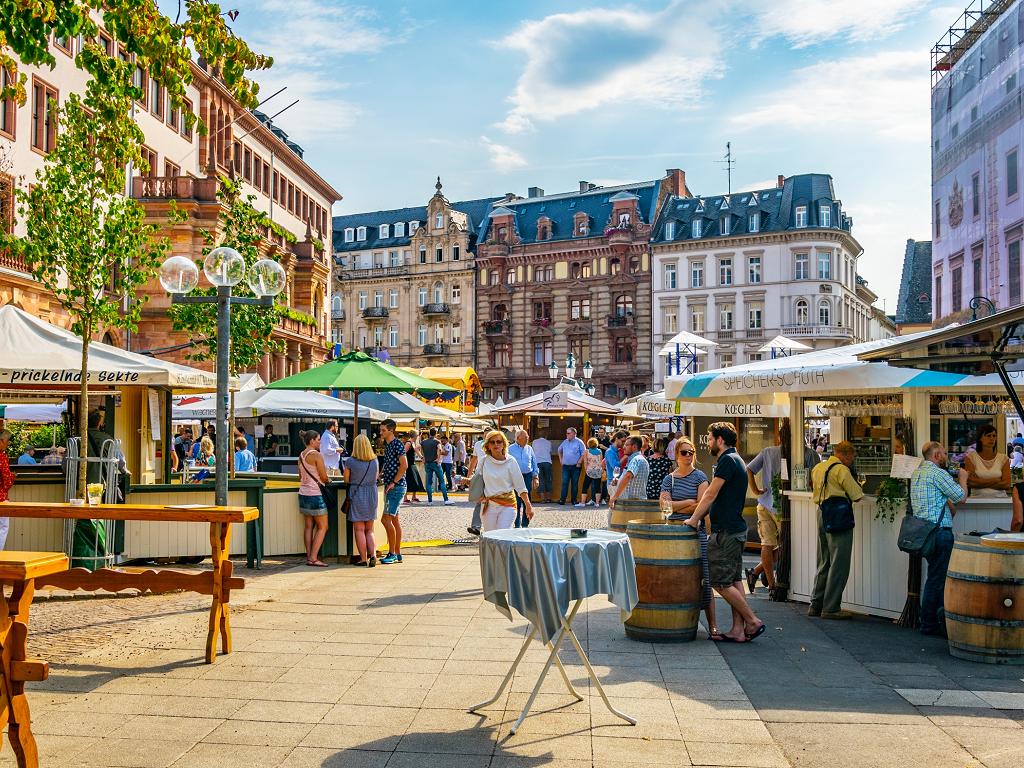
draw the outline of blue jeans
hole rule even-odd
[[[538,487],[539,494],[550,494],[553,487],[552,466],[552,462],[538,462],[538,476],[539,480]]]
[[[433,489],[433,478],[437,478],[438,485],[445,501],[448,501],[447,488],[441,466],[438,462],[425,462],[424,465],[426,488],[428,503],[432,503]]]
[[[568,467],[562,466],[561,483],[560,503],[564,504],[568,493],[571,497],[571,504],[577,503],[578,482],[580,474],[580,467],[573,465]]]
[[[399,512],[399,507],[404,499],[407,489],[405,480],[392,488],[392,490],[386,493],[383,514],[397,516]]]
[[[921,594],[921,631],[926,632],[933,632],[940,629],[943,619],[940,613],[944,608],[944,587],[949,563],[954,543],[954,537],[950,528],[943,528],[936,532],[935,546],[931,556],[927,557],[928,567],[927,577]]]
[[[520,495],[516,494],[516,516],[514,524],[514,528],[524,528],[529,527],[530,521],[525,512],[525,503]],[[532,485],[533,475],[532,474],[523,474],[523,478],[527,489],[527,493],[529,496]]]

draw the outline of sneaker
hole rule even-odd
[[[452,500],[446,500],[443,505],[446,506],[454,505],[456,503]]]
[[[391,553],[390,553],[379,560],[380,564],[392,564],[399,561],[398,560],[397,556]]]
[[[403,562],[403,558],[401,554],[397,554],[396,556],[395,554],[395,562],[399,563]]]
[[[574,505],[572,505],[576,508],[581,508],[587,506],[587,505],[581,502]]]
[[[587,502],[585,506],[590,507],[598,506],[594,500],[590,500],[592,501]]]
[[[475,527],[469,526],[471,527],[467,527],[467,532],[475,536],[480,536],[480,529]]]

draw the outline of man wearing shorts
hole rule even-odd
[[[779,528],[778,513],[774,505],[773,480],[781,475],[781,448],[776,439],[776,444],[765,448],[747,465],[748,486],[758,500],[757,509],[757,525],[761,549],[761,559],[759,565],[745,573],[749,592],[754,593],[759,575],[766,582],[770,592],[776,585],[774,561],[774,553],[779,547]],[[758,473],[760,473],[760,488],[758,484]]]
[[[381,463],[381,474],[385,487],[385,503],[381,521],[387,532],[389,553],[378,562],[382,564],[402,563],[401,547],[402,531],[398,516],[400,507],[406,492],[406,473],[408,464],[403,443],[396,435],[396,421],[386,418],[381,424],[380,432],[385,444],[384,453]]]
[[[766,628],[749,607],[742,590],[742,556],[748,528],[742,514],[747,486],[746,466],[736,450],[737,434],[734,425],[729,422],[717,422],[710,425],[707,437],[711,455],[717,459],[711,484],[685,524],[697,528],[701,520],[710,512],[713,527],[708,546],[708,559],[712,587],[731,606],[733,621],[729,631],[711,639],[739,643],[748,642],[763,634]]]

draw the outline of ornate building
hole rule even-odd
[[[550,195],[531,187],[528,197],[496,201],[489,214],[477,256],[476,304],[483,340],[476,359],[486,401],[500,396],[508,400],[544,391],[552,386],[548,369],[553,361],[561,368],[570,353],[579,368],[589,361],[593,369],[592,383],[597,397],[613,402],[651,388],[651,295],[649,239],[658,204],[669,195],[686,195],[685,174],[673,168],[664,179],[605,188],[582,181],[578,192]]]
[[[405,367],[473,366],[476,349],[475,312],[473,296],[475,235],[494,198],[451,203],[445,198],[439,177],[433,195],[425,206],[346,215],[334,217],[335,290],[331,299],[332,341],[347,348],[360,348]]]

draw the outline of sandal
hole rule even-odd
[[[319,560],[309,561],[306,563],[311,566],[318,567],[329,567],[327,563]]]
[[[751,641],[763,634],[767,628],[765,623],[761,623],[758,627],[754,632],[750,633],[745,632],[745,636],[747,641]]]

